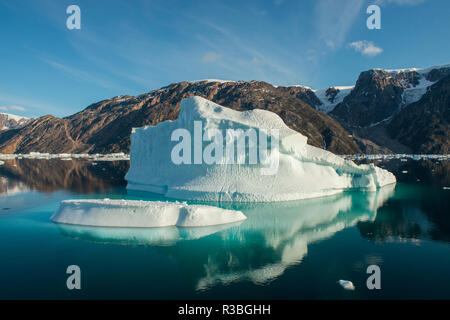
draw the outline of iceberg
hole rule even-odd
[[[372,164],[366,165],[356,165],[353,161],[344,159],[330,152],[307,144],[307,137],[289,128],[278,115],[269,111],[257,109],[241,112],[224,107],[203,98],[196,96],[182,100],[178,119],[172,121],[165,121],[153,126],[147,126],[133,129],[131,137],[130,168],[126,175],[127,189],[157,193],[170,198],[207,201],[252,202],[267,202],[297,200],[336,194],[348,190],[359,190],[374,191],[383,186],[396,183],[396,179],[393,174]],[[257,137],[257,162],[251,162],[253,153],[251,137]],[[240,149],[245,151],[239,153],[239,141],[250,141]]]
[[[338,283],[346,290],[355,290],[355,286],[354,285],[351,281],[345,280],[338,280]]]
[[[202,205],[189,205],[185,203],[153,201],[127,200],[95,199],[82,199],[78,200],[66,200],[61,202],[59,207],[50,219],[57,223],[90,226],[115,227],[165,227],[169,226],[186,227],[198,227],[220,225],[245,220],[246,216],[240,211],[223,209],[217,207]]]

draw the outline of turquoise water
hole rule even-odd
[[[310,200],[267,204],[224,204],[220,206],[242,210],[249,218],[241,223],[203,228],[179,228],[175,227],[144,229],[86,227],[54,224],[49,219],[61,200],[73,198],[117,198],[159,200],[163,198],[145,194],[128,194],[123,185],[111,186],[87,192],[69,190],[74,188],[56,187],[48,193],[34,189],[3,193],[0,199],[0,299],[111,299],[216,299],[266,299],[407,299],[411,298],[450,299],[450,210],[449,190],[429,185],[399,182],[394,188],[388,187],[375,192],[350,192],[336,196]],[[67,290],[66,285],[66,267],[75,264],[81,267],[81,290]],[[381,290],[369,290],[366,286],[366,268],[374,263],[381,268]],[[347,292],[335,283],[340,279],[352,280],[357,290]]]

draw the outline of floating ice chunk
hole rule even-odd
[[[178,119],[174,121],[164,121],[155,126],[148,126],[134,129],[131,138],[130,168],[127,173],[128,189],[159,193],[171,198],[216,201],[240,201],[244,202],[297,200],[335,194],[347,190],[364,190],[373,191],[382,186],[395,183],[396,179],[392,173],[372,165],[357,165],[330,152],[307,144],[307,137],[287,127],[280,117],[274,113],[258,109],[242,112],[223,107],[200,97],[193,97],[182,101]],[[259,160],[256,164],[251,165],[247,151],[245,163],[216,163],[208,164],[202,160],[202,156],[210,145],[211,141],[201,141],[209,130],[214,130],[227,137],[228,130],[240,130],[245,132],[250,129],[259,132],[277,130],[279,144],[266,143],[271,154],[277,153],[278,161],[265,163]],[[172,141],[172,135],[178,128],[187,133],[189,149],[185,149],[188,161],[179,163],[173,162],[172,153],[182,141]],[[227,139],[222,139],[222,151],[228,148]],[[262,174],[262,169],[275,169],[272,174]],[[259,152],[264,149],[259,138]],[[200,154],[196,163],[195,158],[198,150]],[[200,122],[202,126],[194,126]]]
[[[338,283],[346,290],[355,290],[354,284],[350,281],[346,280],[339,280]]]
[[[153,201],[121,200],[99,199],[101,200],[87,199],[81,199],[79,200],[68,200],[62,201],[59,207],[50,219],[54,222],[59,223],[92,226],[117,227],[159,227],[172,226],[187,227],[210,226],[242,221],[247,217],[240,211],[222,209],[217,207],[202,205],[189,205],[185,203],[176,203]]]

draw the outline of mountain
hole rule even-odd
[[[129,152],[131,128],[147,125],[155,125],[161,121],[177,119],[181,100],[195,95],[200,96],[226,107],[241,111],[259,108],[277,113],[289,127],[308,137],[308,143],[314,146],[323,148],[339,154],[348,154],[361,152],[346,130],[335,120],[312,107],[321,103],[312,90],[300,86],[288,87],[275,87],[267,83],[258,81],[242,82],[244,81],[232,82],[212,80],[203,81],[174,83],[166,87],[137,96],[120,96],[93,104],[82,111],[66,118],[59,118],[49,115],[35,119],[22,128],[10,130],[0,133],[0,153],[11,153],[45,152],[52,153],[96,153]]]
[[[289,127],[308,137],[308,144],[323,148],[338,154],[374,153],[448,153],[450,129],[448,115],[450,103],[448,81],[450,74],[450,64],[422,69],[415,68],[394,70],[374,69],[362,72],[353,86],[338,86],[317,90],[304,86],[282,87],[259,81],[237,81],[207,80],[177,83],[137,96],[120,96],[92,104],[84,110],[65,118],[59,118],[49,115],[30,120],[23,127],[19,126],[0,132],[0,153],[13,153],[45,152],[52,153],[96,153],[129,152],[131,128],[147,125],[155,125],[161,121],[177,119],[181,99],[197,95],[222,105],[239,111],[259,108],[277,113]]]
[[[450,75],[450,64],[422,69],[417,68],[393,70],[373,69],[361,73],[354,87],[350,92],[346,92],[341,102],[328,112],[329,114],[342,124],[354,137],[360,148],[366,153],[408,152],[425,153],[448,153],[448,136],[450,132],[450,128],[443,112],[449,109],[450,103],[448,99],[448,86],[439,84]],[[419,138],[418,133],[422,134],[418,140],[411,137]],[[321,109],[321,105],[314,107]]]
[[[32,120],[32,119],[24,117],[6,113],[0,113],[0,131],[2,131],[12,129],[16,129],[20,128],[24,126]]]
[[[374,125],[390,119],[400,108],[420,100],[430,86],[446,76],[450,74],[450,65],[445,65],[423,69],[408,69],[392,70],[374,69],[367,71],[361,73],[353,89],[330,113],[333,116],[348,127],[364,127]]]
[[[388,131],[391,135],[402,143],[411,147],[414,153],[425,153],[448,154],[450,150],[450,74],[432,85],[420,100],[400,110],[390,122],[387,127]]]

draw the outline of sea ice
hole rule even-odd
[[[287,127],[279,116],[271,112],[257,109],[243,112],[235,111],[199,97],[193,97],[182,101],[178,119],[174,121],[164,121],[155,126],[148,126],[134,129],[131,138],[130,168],[126,176],[128,183],[127,189],[154,192],[173,198],[184,199],[194,199],[210,201],[241,201],[245,202],[297,200],[335,194],[347,190],[363,190],[374,191],[379,187],[395,183],[396,179],[392,173],[372,165],[357,165],[330,152],[307,144],[307,137]],[[173,141],[173,132],[178,129],[185,129],[193,138],[193,142],[189,141],[190,150],[184,150],[189,156],[206,151],[214,142],[205,138],[207,132],[221,132],[226,137],[229,129],[239,131],[244,136],[248,130],[271,132],[277,130],[279,139],[270,139],[266,142],[271,154],[278,152],[277,163],[260,161],[256,164],[244,163],[225,163],[221,162],[209,164],[204,161],[185,162],[180,164],[173,161],[172,153],[175,147],[185,141]],[[274,167],[278,170],[273,174],[262,174],[262,169],[269,169]],[[201,123],[200,132],[194,123]],[[246,157],[249,157],[249,148],[246,148]],[[228,146],[224,144],[221,149],[225,150]]]
[[[188,227],[211,226],[241,221],[246,219],[246,216],[240,211],[222,209],[217,207],[202,205],[189,205],[185,203],[177,203],[154,201],[120,200],[99,199],[82,199],[78,200],[68,200],[62,201],[58,209],[50,219],[54,222],[59,223],[90,226],[117,227],[164,227],[169,226]]]
[[[350,281],[346,280],[339,280],[338,283],[346,290],[355,290],[354,284]]]

